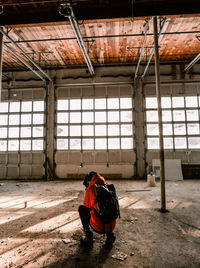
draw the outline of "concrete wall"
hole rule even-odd
[[[46,176],[45,169],[47,156],[56,178],[72,178],[83,177],[85,173],[94,170],[103,174],[108,178],[144,178],[150,169],[152,159],[159,158],[158,150],[147,150],[145,137],[146,133],[145,127],[144,100],[145,96],[155,96],[155,85],[154,66],[150,66],[144,80],[141,80],[139,76],[135,84],[133,78],[135,67],[129,66],[111,66],[109,67],[102,67],[95,68],[96,78],[91,78],[86,68],[72,69],[47,70],[48,74],[52,77],[53,82],[48,85],[38,79],[30,71],[4,73],[10,77],[10,81],[3,83],[2,100],[46,99],[46,108],[48,111],[46,123],[46,133],[44,138],[45,150],[39,153],[31,152],[0,153],[0,178],[41,178]],[[55,114],[56,100],[68,98],[105,97],[124,97],[130,96],[133,98],[133,127],[134,146],[133,150],[83,151],[56,151],[55,126]],[[200,93],[200,88],[199,65],[197,65],[187,74],[183,74],[184,65],[161,65],[161,89],[162,95],[191,95]],[[165,157],[169,159],[181,159],[184,165],[200,164],[200,150],[165,150]],[[145,66],[141,66],[139,72],[141,76]]]

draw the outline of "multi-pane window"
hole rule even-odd
[[[164,145],[164,149],[200,149],[200,97],[196,96],[191,96],[171,97],[161,97],[162,122]],[[147,141],[147,145],[148,149],[159,149],[159,140],[158,119],[157,102],[157,98],[153,97],[146,97],[146,119]]]
[[[57,131],[56,135],[57,139],[57,150],[99,150],[122,149],[133,149],[133,133],[132,102],[132,98],[98,98],[96,99],[73,99],[57,100]]]
[[[17,101],[13,102],[1,102],[0,105],[0,151],[39,151],[43,150],[44,130],[44,101]]]

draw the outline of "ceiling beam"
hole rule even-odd
[[[188,72],[200,59],[200,54],[199,54],[185,67],[184,72]]]
[[[88,0],[83,2],[81,1],[77,1],[74,7],[74,11],[76,15],[76,20],[81,20],[102,19],[135,17],[146,16],[155,16],[153,15],[162,16],[168,15],[189,14],[197,14],[198,12],[197,6],[199,6],[199,0],[175,0],[150,0],[128,1],[121,0],[99,1],[96,3]],[[0,25],[4,26],[5,25],[27,24],[34,23],[39,23],[58,22],[65,21],[65,18],[59,14],[57,1],[50,2],[45,4],[45,0],[42,4],[34,6],[34,1],[29,1],[30,5],[19,5],[19,8],[16,9],[15,4],[7,6],[5,5],[2,13],[0,17]]]

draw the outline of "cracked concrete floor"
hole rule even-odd
[[[121,217],[118,221],[115,231],[117,238],[115,243],[111,249],[104,248],[105,237],[97,234],[94,235],[95,242],[92,250],[82,249],[79,245],[79,240],[82,234],[81,224],[78,215],[77,209],[84,197],[84,188],[81,181],[74,181],[34,182],[0,181],[0,268],[16,267],[21,268],[36,268],[40,267],[51,268],[58,268],[63,267],[74,268],[127,267],[125,268],[144,267],[154,268],[200,267],[200,184],[198,180],[166,182],[166,196],[168,213],[159,213],[160,203],[160,183],[156,182],[156,187],[147,187],[146,181],[122,180],[112,181],[116,186],[121,210]],[[120,254],[123,260],[117,260]]]

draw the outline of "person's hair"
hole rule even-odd
[[[98,173],[94,171],[92,171],[87,174],[86,175],[84,179],[83,184],[86,188],[89,186],[89,183],[94,175]]]

